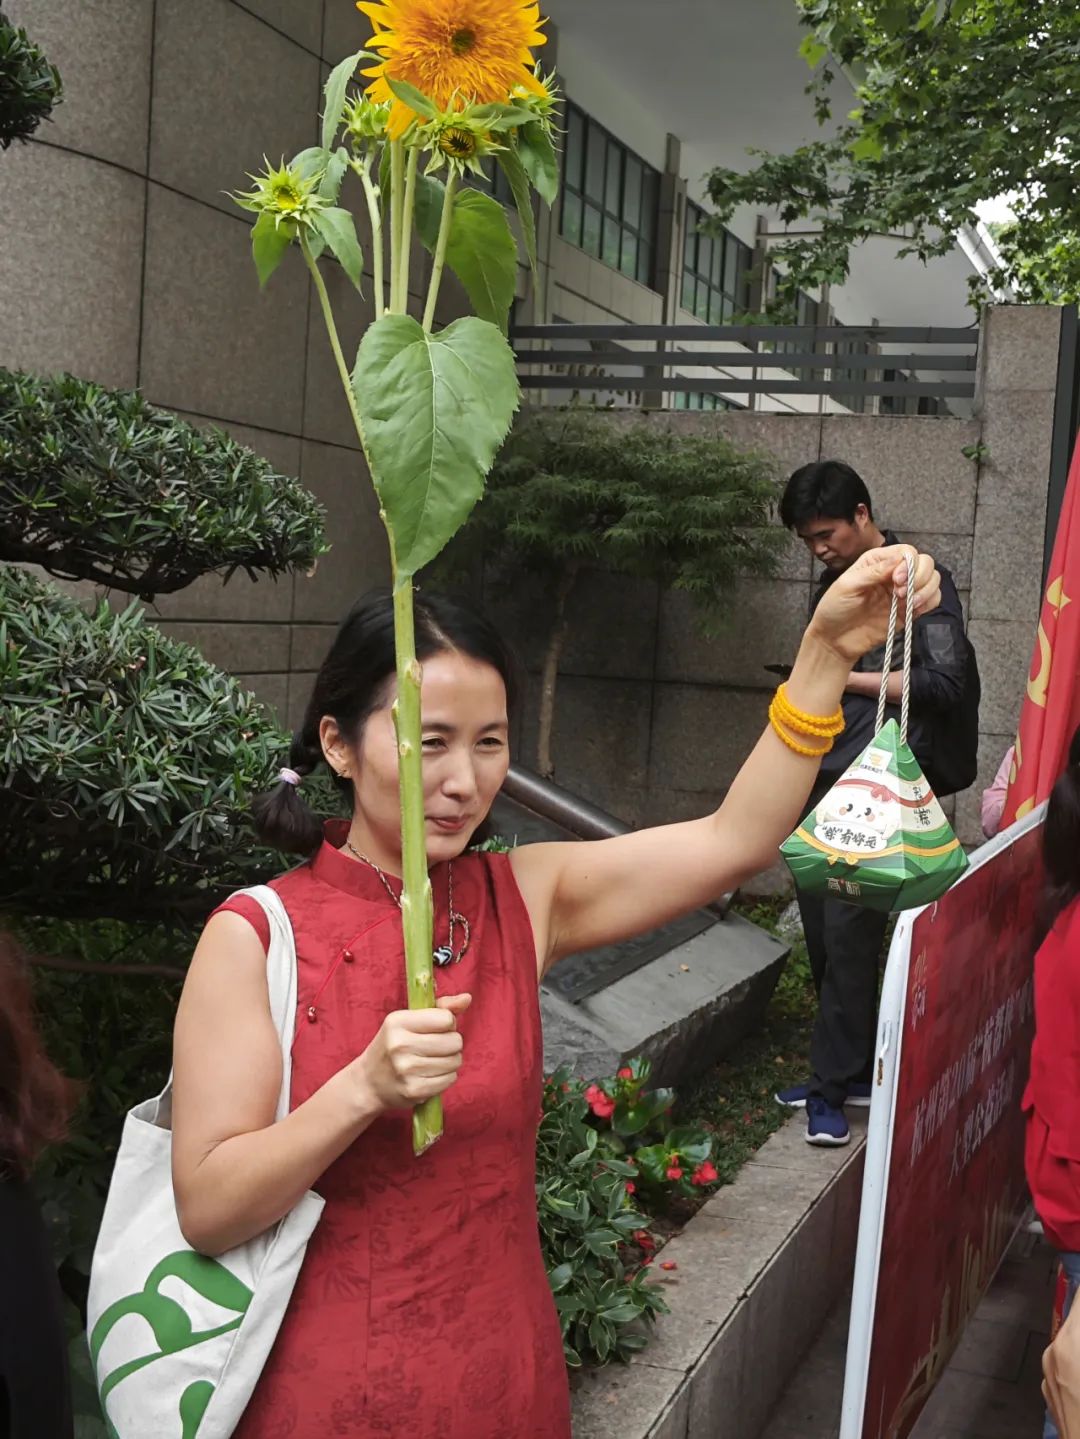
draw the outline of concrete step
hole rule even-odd
[[[546,985],[541,988],[541,1010],[544,1026],[545,1068],[548,1072],[564,1063],[586,1079],[611,1074],[622,1060],[640,1054],[651,1059],[656,1084],[680,1083],[710,1067],[759,1024],[790,950],[788,945],[737,914],[729,914],[725,919],[574,1005]]]

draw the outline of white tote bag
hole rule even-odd
[[[177,1220],[171,1175],[171,1075],[160,1095],[133,1108],[127,1116],[93,1259],[88,1300],[88,1332],[91,1356],[110,1439],[229,1439],[247,1405],[277,1333],[324,1201],[310,1190],[289,1213],[264,1233],[214,1259],[196,1253],[184,1240]],[[271,924],[267,974],[271,1012],[282,1048],[282,1084],[275,1119],[288,1114],[297,982],[294,938],[287,913],[274,890],[261,886],[243,891],[261,904]]]

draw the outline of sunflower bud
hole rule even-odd
[[[282,162],[280,168],[275,170],[266,162],[266,170],[258,175],[248,175],[256,183],[253,191],[237,193],[233,197],[243,209],[272,217],[276,228],[285,230],[294,237],[300,227],[312,227],[320,211],[326,208],[327,202],[317,194],[321,174],[305,177],[295,168]]]
[[[513,86],[508,97],[511,104],[531,112],[542,124],[547,131],[553,127],[553,117],[558,107],[560,96],[556,86],[554,71],[543,77],[538,66],[531,86],[520,82]]]
[[[431,152],[431,158],[425,170],[425,174],[433,174],[446,167],[460,176],[466,171],[483,175],[482,160],[504,148],[496,142],[485,124],[472,116],[471,108],[461,111],[451,111],[440,114],[417,130],[418,143],[422,148]]]
[[[382,103],[374,102],[363,96],[353,96],[346,101],[343,116],[345,134],[354,149],[361,149],[369,142],[383,139],[386,133],[390,110],[389,102]]]

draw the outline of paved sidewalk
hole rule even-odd
[[[1007,1257],[912,1434],[912,1439],[1039,1439],[1042,1430],[1041,1359],[1046,1343],[1052,1304],[1055,1261],[1052,1251],[1041,1241],[1021,1233]],[[834,1310],[821,1336],[785,1390],[762,1432],[762,1439],[837,1439],[848,1323],[847,1301]]]

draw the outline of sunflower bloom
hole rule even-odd
[[[370,18],[375,32],[368,45],[384,57],[381,62],[361,73],[372,78],[367,93],[373,101],[391,104],[388,135],[398,139],[417,118],[414,111],[394,95],[387,80],[402,80],[418,89],[442,111],[461,109],[473,103],[505,102],[514,86],[523,86],[531,94],[547,94],[541,81],[535,76],[531,47],[545,43],[537,4],[529,0],[358,0],[357,8]]]

